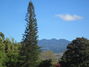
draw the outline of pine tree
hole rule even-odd
[[[26,17],[27,25],[25,32],[25,34],[23,36],[22,47],[21,51],[22,61],[21,60],[22,64],[21,62],[22,67],[36,67],[38,58],[39,50],[39,48],[37,44],[38,44],[38,37],[37,32],[38,34],[37,25],[36,16],[35,18],[36,14],[35,16],[34,6],[33,3],[30,1],[28,6],[27,13]]]

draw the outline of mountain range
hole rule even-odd
[[[55,53],[60,53],[66,50],[67,45],[72,41],[69,41],[65,39],[42,39],[41,41],[40,39],[38,43],[41,48],[42,51],[46,51],[49,50],[54,52]]]

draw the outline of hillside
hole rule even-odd
[[[63,39],[42,39],[41,41],[40,39],[38,43],[42,50],[50,50],[56,53],[58,53],[62,52],[66,50],[66,46],[70,43],[70,41]]]

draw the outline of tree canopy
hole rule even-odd
[[[64,56],[63,54],[62,61],[64,61],[67,65],[68,67],[72,67],[70,66],[75,67],[80,67],[78,66],[83,67],[88,67],[89,65],[89,40],[85,38],[78,38],[74,40],[67,46],[67,51],[65,51]]]

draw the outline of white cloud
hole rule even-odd
[[[55,15],[58,17],[62,19],[62,20],[69,21],[80,20],[84,18],[81,16],[68,14],[57,14],[59,15]]]

